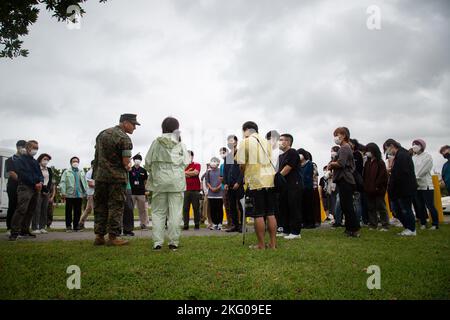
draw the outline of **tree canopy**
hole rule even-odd
[[[81,17],[85,12],[80,5],[88,0],[2,0],[0,3],[0,58],[15,58],[20,56],[27,57],[30,50],[22,48],[23,40],[20,39],[27,35],[31,25],[37,21],[41,5],[45,5],[46,10],[52,13],[52,17],[64,22],[73,17],[74,10],[70,10],[71,6],[78,6]],[[99,0],[100,3],[108,1],[106,0]],[[69,21],[76,22],[71,20]]]

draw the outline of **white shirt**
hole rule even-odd
[[[47,167],[45,167],[41,166],[41,171],[43,175],[44,179],[44,186],[48,186],[49,180],[49,171]]]
[[[86,174],[86,180],[88,184],[88,188],[87,193],[86,191],[87,196],[93,196],[95,191],[95,188],[93,188],[89,187],[89,182],[93,182],[94,180],[92,178],[93,171],[91,168]]]
[[[433,161],[431,155],[425,152],[420,153],[422,154],[414,154],[413,159],[414,164],[416,177],[418,185],[418,190],[434,190],[432,179],[431,171],[433,166]]]

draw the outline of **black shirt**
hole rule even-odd
[[[136,166],[133,166],[131,171],[129,172],[129,176],[132,193],[134,195],[145,195],[145,185],[147,178],[148,180],[148,175],[147,171],[143,168],[142,167],[136,168]]]
[[[279,173],[283,170],[286,165],[289,165],[292,169],[286,177],[287,183],[290,185],[294,185],[298,183],[298,171],[300,164],[300,159],[299,155],[295,149],[292,148],[287,151],[279,156]]]
[[[16,155],[11,156],[13,157],[8,158],[5,162],[5,168],[8,173],[12,171],[17,173],[15,168],[14,163],[19,157]],[[18,186],[18,181],[11,178],[11,177],[8,179],[7,188],[9,190],[16,190]]]

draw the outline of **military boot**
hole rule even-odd
[[[96,238],[94,242],[94,246],[98,246],[105,245],[106,243],[105,239],[103,235],[96,235]]]
[[[107,246],[121,246],[128,245],[129,243],[128,241],[117,238],[118,237],[114,234],[109,234],[108,239],[108,240],[106,243]]]

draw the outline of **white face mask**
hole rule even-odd
[[[422,148],[420,147],[422,146],[417,145],[413,145],[412,148],[414,153],[416,153],[416,154],[420,152]]]
[[[78,168],[79,167],[79,163],[78,162],[74,162],[73,164],[72,162],[72,167],[74,168]]]
[[[218,167],[219,164],[216,162],[211,162],[210,165],[210,167],[214,169]]]
[[[27,152],[26,148],[20,148],[19,151],[20,156],[21,155],[25,155]]]
[[[142,162],[141,160],[136,160],[134,161],[135,165],[140,166]]]
[[[48,160],[42,160],[41,164],[43,167],[47,167],[47,166],[49,162]]]
[[[372,158],[372,156],[371,152],[366,152],[366,157],[368,158]]]
[[[342,141],[340,137],[339,136],[335,136],[337,137],[334,137],[334,141],[336,145],[341,145]]]
[[[300,156],[299,156],[301,161],[304,161],[305,157],[304,159],[304,155],[300,154]]]
[[[337,152],[331,152],[331,157],[333,158],[337,156]]]
[[[37,155],[38,151],[37,149],[32,149],[30,153],[30,155],[34,157],[35,156]]]

